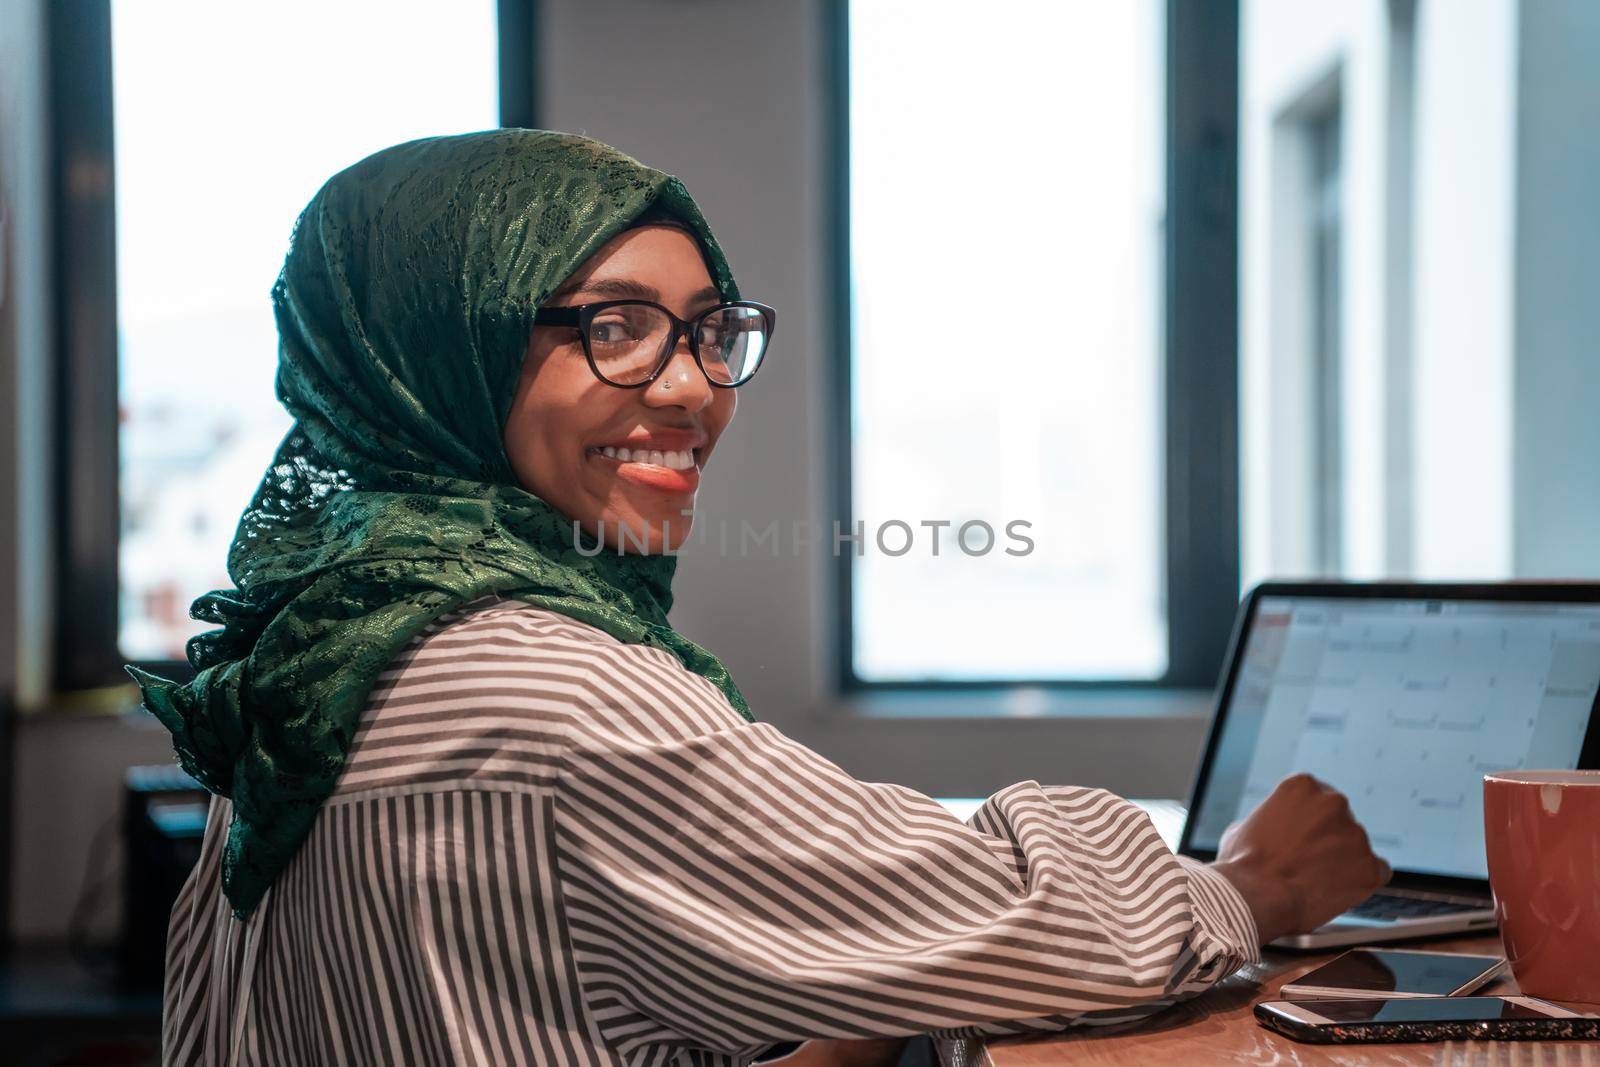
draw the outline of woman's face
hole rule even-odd
[[[688,536],[700,473],[736,409],[735,390],[711,387],[682,337],[661,375],[643,388],[619,388],[600,381],[590,369],[576,328],[537,326],[534,331],[503,435],[506,451],[519,483],[614,550],[660,552],[677,549]],[[675,226],[647,225],[618,234],[585,262],[545,303],[548,308],[617,299],[651,299],[687,321],[721,300],[693,236]],[[628,462],[602,452],[609,446],[630,451]],[[651,463],[651,452],[682,454]]]

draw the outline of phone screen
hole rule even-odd
[[[1373,950],[1349,951],[1325,965],[1291,982],[1292,986],[1385,993],[1389,992],[1444,995],[1461,988],[1500,963],[1498,957],[1478,956],[1458,956],[1420,952]]]
[[[1342,1000],[1320,1001],[1305,1005],[1306,1009],[1336,1024],[1361,1023],[1415,1023],[1539,1019],[1550,1019],[1550,1015],[1519,1003],[1496,997],[1461,997],[1417,1000]]]

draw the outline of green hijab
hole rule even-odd
[[[727,669],[668,624],[674,555],[621,555],[576,538],[571,521],[519,486],[501,440],[538,306],[609,238],[641,220],[664,215],[684,223],[698,239],[714,281],[726,300],[739,295],[718,243],[681,181],[588,138],[540,130],[506,129],[414,141],[378,152],[329,179],[300,215],[273,298],[281,345],[275,390],[294,420],[237,527],[227,563],[235,589],[209,592],[194,602],[191,617],[218,625],[187,643],[196,678],[181,684],[129,666],[147,707],[172,733],[180,764],[208,789],[232,799],[233,815],[223,859],[223,887],[237,917],[246,918],[294,854],[339,778],[358,719],[377,675],[429,621],[490,593],[527,601],[584,621],[622,640],[663,649],[719,687],[738,711],[750,714]]]

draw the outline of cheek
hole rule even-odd
[[[523,378],[504,435],[507,456],[523,487],[550,501],[572,482],[574,466],[582,460],[580,442],[583,438],[579,417],[588,407],[583,391],[586,384],[570,373],[559,349],[547,354],[539,352],[538,369]]]
[[[732,421],[737,405],[737,395],[734,389],[719,389],[706,419],[708,432],[712,433],[714,442]]]
[[[507,457],[521,487],[542,497],[539,474],[546,467],[545,446],[538,414],[525,406],[519,405],[512,410],[504,436]]]
[[[709,418],[706,419],[706,428],[712,436],[712,446],[715,450],[718,440],[722,440],[722,433],[733,420],[733,413],[739,405],[738,394],[732,389],[717,389],[717,398],[710,409]]]
[[[583,460],[581,427],[575,425],[572,408],[556,403],[545,402],[531,406],[523,412],[521,474],[532,481],[541,495],[549,499],[550,492],[571,493],[575,470]]]

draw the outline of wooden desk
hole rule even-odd
[[[1138,1024],[1039,1037],[942,1042],[938,1050],[943,1067],[1054,1067],[1115,1064],[1188,1065],[1226,1064],[1275,1065],[1433,1065],[1437,1067],[1484,1067],[1548,1065],[1600,1067],[1600,1042],[1460,1042],[1366,1045],[1316,1045],[1295,1042],[1258,1026],[1251,1012],[1255,1003],[1276,998],[1278,987],[1338,954],[1291,954],[1269,950],[1263,964],[1243,969],[1203,995],[1175,1005]],[[1501,955],[1498,937],[1481,937],[1416,944],[1419,948]],[[1517,992],[1509,973],[1482,992],[1486,995],[1505,995]],[[1592,1006],[1568,1005],[1577,1011],[1594,1011]]]

